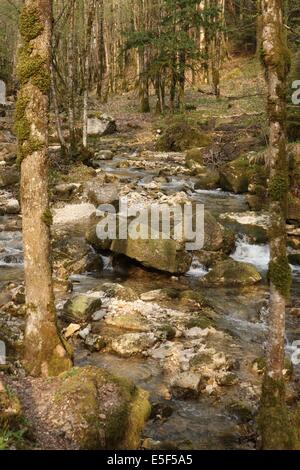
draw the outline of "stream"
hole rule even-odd
[[[132,379],[137,384],[150,392],[151,402],[167,410],[167,416],[149,421],[144,431],[144,438],[166,443],[165,447],[174,446],[184,449],[254,449],[255,443],[249,432],[244,432],[239,418],[230,408],[225,391],[222,399],[205,396],[197,400],[164,399],[165,376],[158,362],[154,359],[141,357],[125,358],[106,353],[90,353],[79,345],[75,359],[77,365],[91,364],[104,367],[114,374]],[[243,289],[223,288],[200,288],[197,284],[198,279],[206,274],[207,270],[195,259],[188,273],[174,281],[162,274],[150,277],[139,285],[142,292],[163,288],[169,285],[174,287],[184,285],[188,288],[201,290],[217,313],[217,328],[227,332],[234,338],[236,348],[223,352],[233,357],[245,357],[250,365],[252,360],[263,355],[266,336],[266,318],[268,298],[266,275],[270,255],[268,245],[252,244],[243,233],[236,233],[236,248],[231,257],[237,261],[252,263],[263,276],[263,282],[257,286]],[[195,201],[200,202],[217,217],[225,213],[240,213],[248,210],[245,197],[216,190],[208,191],[203,190],[193,191],[193,180],[183,176],[171,178],[161,185],[160,191],[167,194],[173,194],[179,191],[185,191]],[[8,281],[17,281],[23,279],[22,250],[21,232],[2,232],[0,234],[0,287]],[[104,269],[101,277],[90,273],[72,276],[74,291],[82,293],[92,290],[99,290],[104,282],[126,283],[128,287],[136,285],[136,280],[125,276],[124,280],[112,270],[109,256],[104,261]],[[150,182],[157,172],[144,170],[139,168],[118,168],[121,158],[117,158],[112,161],[102,163],[102,170],[127,178],[141,186]],[[297,339],[297,330],[300,338],[300,320],[287,315],[287,351],[292,340]],[[300,267],[293,266],[293,283],[292,294],[293,298],[300,298]],[[250,372],[246,375],[243,370],[243,381],[250,386],[259,386],[259,379],[250,378]],[[7,222],[7,217],[0,217],[0,225]],[[299,367],[295,367],[295,372],[299,373]]]

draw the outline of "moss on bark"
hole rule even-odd
[[[275,380],[267,375],[265,375],[262,391],[262,396],[258,418],[258,422],[262,436],[262,448],[265,450],[292,450],[296,449],[298,445],[296,429],[288,410],[285,401],[285,385],[284,380]]]
[[[270,262],[269,268],[269,272],[268,274],[270,282],[272,282],[283,297],[287,299],[289,298],[292,281],[292,275],[290,266],[288,260],[287,256],[282,256],[282,257],[275,259]]]

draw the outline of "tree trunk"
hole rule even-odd
[[[74,60],[75,38],[74,39],[75,31],[75,0],[72,0],[71,9],[71,16],[70,20],[71,22],[70,29],[68,37],[68,48],[67,52],[68,70],[68,117],[69,129],[70,147],[71,157],[77,153],[77,148],[75,126],[75,112],[74,89],[74,83],[75,75],[74,64],[75,58]]]
[[[271,226],[270,231],[270,237],[271,259],[269,268],[270,290],[269,332],[266,369],[261,400],[260,421],[262,436],[262,444],[264,449],[291,449],[294,445],[294,434],[290,423],[285,401],[285,386],[283,373],[284,365],[285,325],[285,312],[286,302],[289,296],[291,283],[291,273],[287,257],[286,242],[286,219],[289,184],[287,154],[286,123],[286,104],[285,95],[290,62],[284,30],[284,17],[283,0],[262,0],[262,15],[263,23],[262,40],[263,58],[268,89],[268,107],[270,131],[269,156],[270,177],[269,188]]]
[[[53,290],[50,243],[50,233],[51,215],[49,209],[47,169],[47,155],[48,133],[50,77],[52,13],[52,0],[26,0],[20,19],[20,30],[23,42],[22,51],[19,58],[18,73],[21,86],[18,97],[16,116],[16,127],[19,143],[19,159],[21,163],[21,196],[23,223],[23,235],[27,315],[25,337],[25,356],[24,364],[29,373],[35,376],[53,376],[69,369],[71,365],[71,361],[66,351],[62,340],[58,334]]]
[[[95,0],[86,1],[84,2],[85,22],[85,52],[84,75],[84,86],[83,109],[83,147],[87,149],[88,127],[88,104],[89,86],[90,64],[90,60],[91,44],[93,23],[95,14]]]
[[[67,153],[67,147],[65,139],[63,133],[62,129],[62,125],[59,110],[57,97],[57,93],[55,83],[54,69],[52,63],[51,65],[51,93],[53,104],[55,116],[56,125],[57,133],[60,143],[61,147],[61,152],[64,157]]]

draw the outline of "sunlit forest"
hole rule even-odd
[[[267,450],[300,450],[300,0],[0,0],[0,450],[128,450],[132,451]]]

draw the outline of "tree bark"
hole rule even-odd
[[[285,400],[285,387],[283,371],[284,367],[285,337],[285,312],[286,302],[289,296],[291,283],[291,272],[287,258],[286,239],[286,219],[289,184],[287,152],[286,125],[286,88],[290,62],[284,30],[284,15],[283,0],[262,0],[262,13],[263,25],[262,38],[263,60],[265,68],[268,91],[268,106],[270,133],[269,140],[269,158],[270,178],[269,182],[270,214],[270,239],[271,259],[269,268],[270,290],[269,323],[269,334],[267,352],[267,362],[261,401],[260,420],[262,436],[262,444],[264,449],[291,449],[294,445],[294,432],[290,422]]]
[[[90,64],[90,60],[91,44],[93,24],[95,13],[95,6],[96,8],[95,0],[86,1],[84,2],[85,22],[85,47],[84,80],[84,85],[83,108],[83,147],[87,149],[88,129],[88,104],[89,86]]]
[[[25,337],[25,353],[24,364],[29,373],[35,376],[53,376],[67,370],[71,367],[71,362],[57,329],[52,277],[50,237],[51,214],[49,209],[47,163],[49,104],[49,94],[51,82],[50,70],[51,56],[52,0],[25,0],[24,6],[20,19],[20,30],[23,42],[18,65],[18,73],[21,86],[18,97],[16,116],[16,126],[19,144],[19,159],[21,163],[21,196],[23,223],[23,236],[25,271],[26,299],[26,309],[27,313]]]

